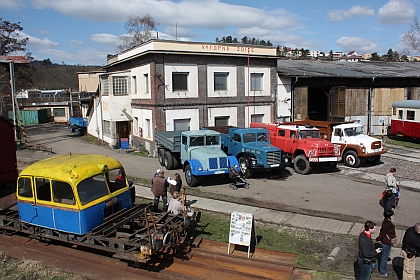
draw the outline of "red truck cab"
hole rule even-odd
[[[330,142],[320,137],[320,132],[318,128],[295,125],[264,124],[258,123],[251,123],[251,127],[265,127],[270,133],[270,140],[273,145],[283,150],[293,164],[295,171],[300,174],[307,174],[311,172],[313,166],[317,164],[320,165],[323,170],[328,171],[335,170],[337,162],[341,161],[340,149]]]

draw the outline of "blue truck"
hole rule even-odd
[[[229,126],[219,126],[215,127],[206,127],[201,129],[210,129],[221,133],[222,148],[227,155],[232,155],[236,157],[239,163],[240,169],[246,178],[250,178],[254,172],[261,171],[279,171],[287,166],[287,158],[284,152],[270,143],[270,136],[268,130],[264,128],[241,128]]]
[[[76,132],[78,136],[82,136],[86,134],[87,124],[87,120],[86,118],[78,117],[70,117],[68,122],[68,126],[71,132]]]
[[[191,131],[169,131],[155,132],[155,140],[157,144],[159,163],[168,170],[179,168],[181,166],[188,186],[193,187],[199,184],[200,179],[209,176],[221,174],[229,175],[230,167],[239,166],[236,157],[226,155],[221,147],[221,133],[210,130],[201,130]]]

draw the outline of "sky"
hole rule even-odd
[[[355,0],[351,1],[335,0],[296,0],[292,1],[268,0],[89,0],[0,0],[0,16],[2,20],[20,24],[23,29],[18,35],[29,39],[26,48],[36,60],[50,59],[54,63],[72,65],[106,65],[107,54],[117,54],[116,47],[121,43],[120,36],[126,33],[125,25],[130,15],[141,17],[150,14],[159,25],[157,31],[159,39],[201,42],[215,42],[216,37],[220,38],[228,36],[240,39],[246,36],[271,42],[275,45],[321,51],[325,53],[339,51],[347,53],[354,50],[359,54],[376,52],[380,55],[385,54],[390,48],[402,54],[415,55],[402,41],[402,35],[410,30],[410,25],[420,9],[420,0],[373,0],[369,1]]]

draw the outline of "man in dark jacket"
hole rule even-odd
[[[166,212],[167,206],[167,188],[169,185],[168,181],[165,179],[164,175],[164,171],[160,170],[159,171],[158,175],[153,178],[152,181],[152,186],[151,190],[154,195],[154,212],[157,212],[160,196],[162,196],[163,204],[163,211]]]
[[[416,223],[413,227],[408,228],[405,233],[403,238],[402,247],[403,251],[402,252],[404,259],[403,280],[413,279],[414,280],[416,279],[415,274],[415,267],[416,257],[419,257],[420,253],[420,223]]]
[[[375,249],[374,244],[370,236],[376,231],[376,224],[371,221],[366,221],[364,227],[364,231],[360,233],[358,241],[359,248],[358,259],[358,264],[361,270],[359,275],[358,280],[369,280],[371,273],[374,264],[376,264],[376,260],[377,254],[381,252],[381,248]]]

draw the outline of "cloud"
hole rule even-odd
[[[119,44],[120,44],[119,38],[118,36],[106,33],[100,33],[96,34],[92,34],[90,37],[90,39],[94,41],[111,47],[115,47]]]
[[[26,47],[29,48],[33,48],[37,49],[40,48],[45,48],[58,47],[60,44],[57,42],[51,41],[50,39],[46,38],[38,38],[27,34],[21,31],[20,31],[18,37],[22,39],[23,38],[27,38],[29,39],[27,44]]]
[[[379,21],[384,24],[397,25],[403,25],[411,22],[415,14],[415,8],[413,4],[409,1],[405,0],[391,0],[378,10],[378,15]]]
[[[24,1],[18,0],[4,0],[0,1],[0,8],[14,10],[18,10],[24,8],[25,6],[23,2]]]
[[[371,17],[375,15],[375,13],[373,9],[371,9],[367,6],[361,6],[357,5],[352,7],[348,10],[332,10],[328,12],[328,19],[332,22],[337,22],[344,21],[344,19],[355,17]]]
[[[381,47],[376,44],[370,40],[365,38],[359,37],[340,37],[336,42],[337,45],[341,48],[343,52],[348,52],[356,50],[359,53],[370,53],[379,52],[381,48]]]

